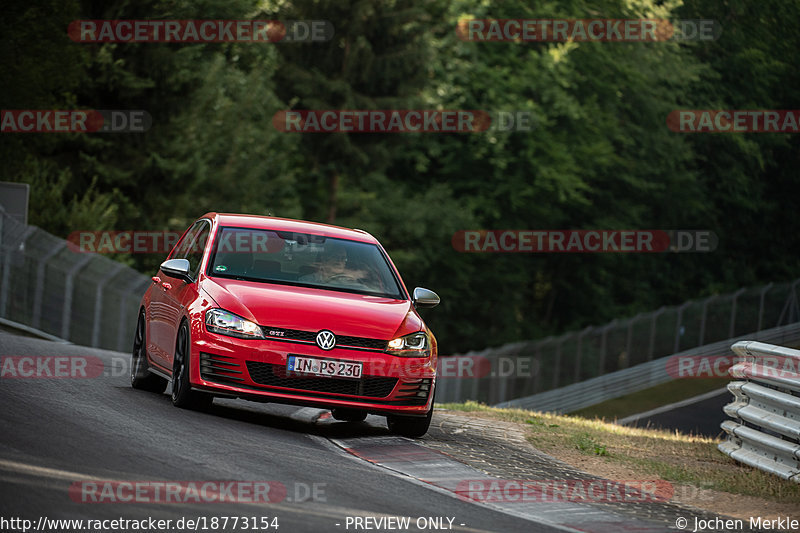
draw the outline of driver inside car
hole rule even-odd
[[[300,277],[298,281],[325,284],[329,283],[346,284],[356,283],[361,284],[367,276],[367,272],[363,270],[353,269],[346,268],[348,259],[346,250],[343,246],[334,244],[323,251],[320,258],[320,265],[316,272]]]

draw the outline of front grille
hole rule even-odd
[[[219,383],[238,384],[244,382],[243,374],[240,365],[229,356],[200,352],[200,369],[201,377],[205,380]]]
[[[358,380],[321,377],[299,377],[287,376],[285,366],[251,361],[247,361],[246,366],[252,380],[259,385],[309,391],[375,398],[384,398],[391,393],[397,382],[396,378],[385,377],[365,376]]]
[[[261,326],[262,331],[265,336],[271,339],[277,340],[298,341],[308,343],[315,343],[316,336],[317,332],[312,332],[308,331],[265,326]],[[354,348],[375,351],[384,351],[387,345],[387,340],[347,336],[342,336],[336,335],[336,346],[341,347]]]
[[[353,347],[369,349],[380,351],[386,350],[387,341],[375,339],[347,336],[337,336],[337,346]]]

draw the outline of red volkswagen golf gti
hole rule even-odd
[[[360,422],[369,413],[385,415],[391,432],[417,438],[428,430],[433,409],[437,360],[437,342],[416,310],[439,304],[436,293],[417,287],[411,297],[388,255],[376,239],[364,231],[302,221],[258,216],[210,213],[199,219],[185,232],[157,273],[141,302],[131,361],[131,383],[134,388],[161,393],[172,382],[172,401],[175,406],[201,409],[210,406],[214,396],[330,408],[335,419]]]

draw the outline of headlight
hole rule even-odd
[[[256,324],[230,312],[220,309],[212,309],[206,312],[206,319],[205,321],[207,330],[211,332],[234,337],[247,339],[256,338],[264,338],[261,328]]]
[[[417,332],[401,337],[395,338],[388,342],[386,352],[394,355],[408,357],[430,357],[430,342],[426,333],[422,332]]]

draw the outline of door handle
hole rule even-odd
[[[154,283],[159,284],[161,283],[161,281],[160,277],[156,276],[154,276],[151,278]]]
[[[165,282],[161,284],[163,285],[161,286],[165,289],[163,290],[170,290],[172,287],[173,286],[169,283]]]

